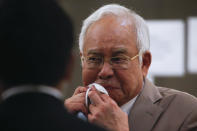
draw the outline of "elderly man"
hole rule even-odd
[[[149,50],[149,35],[147,26],[143,18],[134,12],[122,6],[112,4],[101,7],[84,21],[79,40],[80,54],[82,61],[82,73],[84,86],[76,89],[73,96],[65,101],[65,105],[71,113],[75,113],[79,111],[83,112],[91,123],[95,123],[108,129],[114,131],[148,131],[152,130],[157,131],[180,131],[197,130],[197,100],[194,96],[178,91],[161,87],[157,87],[154,85],[146,78],[151,61],[151,54]],[[85,93],[88,85],[94,82],[100,84],[108,91],[109,95],[99,93],[94,87],[88,94],[92,104],[90,104],[88,109],[85,107],[84,100]]]

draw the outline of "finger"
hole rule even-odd
[[[96,112],[96,107],[92,104],[90,104],[89,107],[89,112],[92,114],[94,114],[95,110]]]
[[[72,97],[71,97],[73,102],[81,102],[85,100],[85,93],[86,92],[82,93],[76,95]]]
[[[83,112],[85,114],[89,113],[88,112],[88,111],[84,104],[80,103],[72,103],[67,107],[66,108],[70,113]]]
[[[93,85],[91,88],[92,91],[97,91],[96,87]]]
[[[97,121],[97,119],[95,115],[96,114],[92,114],[90,113],[86,116],[88,117],[88,120],[90,123],[99,124],[95,121]]]
[[[69,98],[64,101],[66,102],[64,102],[66,106],[72,103],[84,103],[85,105],[85,93],[81,93],[79,94],[78,94]]]
[[[87,118],[88,116],[88,121],[93,124],[97,124],[98,125],[98,123],[96,121],[96,119],[94,115],[90,114],[88,114]]]
[[[116,102],[109,96],[105,94],[103,94],[100,96],[104,103],[108,105],[112,105],[110,104],[118,106]]]
[[[92,114],[88,114],[87,118],[88,116],[88,121],[91,123],[93,123],[93,115]]]
[[[101,93],[102,95],[103,93],[96,89],[97,88],[93,85],[91,89],[92,91],[96,91],[100,97]]]
[[[85,87],[79,86],[79,87],[75,89],[75,91],[73,95],[74,95],[88,91],[87,90],[87,88]]]
[[[72,105],[74,111],[75,109],[75,112],[80,112],[78,111],[85,113],[83,114],[88,114],[88,110],[85,106],[85,105],[80,103],[76,103]]]
[[[96,91],[90,91],[88,94],[88,96],[92,104],[94,104],[96,106],[102,103],[103,102],[99,95]]]
[[[83,112],[86,116],[88,114],[88,110],[84,104],[82,104],[80,110],[81,108],[81,112]]]
[[[98,126],[102,126],[102,124],[100,125],[98,113],[96,116],[96,114],[92,114],[90,113],[86,116],[88,117],[88,121],[91,123],[97,124]]]
[[[100,97],[104,102],[109,102],[107,101],[113,100],[106,94],[101,94]]]
[[[76,89],[74,93],[74,94],[83,93],[81,92],[86,92],[87,90],[87,88],[85,87],[80,86],[77,88]]]
[[[82,93],[77,94],[73,97],[79,98],[80,96],[80,99],[83,98],[85,99],[86,92],[82,92]]]

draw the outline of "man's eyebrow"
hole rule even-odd
[[[116,48],[112,49],[112,55],[123,54],[127,54],[128,53],[127,49],[123,48]],[[102,55],[101,51],[96,49],[92,49],[88,51],[87,54],[88,55],[92,54],[91,55],[93,54],[96,55]]]
[[[101,53],[97,50],[89,50],[87,54],[90,55],[91,54],[100,55]]]
[[[119,48],[117,49],[113,49],[113,55],[120,54],[127,54],[129,52],[124,48]]]

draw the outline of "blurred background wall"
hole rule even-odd
[[[82,85],[81,70],[78,45],[78,38],[81,26],[84,19],[88,16],[95,10],[103,5],[111,3],[115,3],[126,6],[127,8],[131,8],[147,20],[168,20],[179,19],[183,20],[184,24],[184,48],[183,46],[184,52],[183,58],[184,62],[183,66],[184,68],[184,74],[179,76],[154,76],[154,83],[157,85],[175,89],[185,91],[197,96],[197,74],[188,72],[188,60],[187,56],[188,50],[187,51],[188,45],[188,39],[187,34],[188,27],[187,22],[189,16],[197,17],[197,0],[59,0],[60,4],[65,10],[69,12],[73,20],[75,29],[75,39],[76,37],[75,44],[74,52],[75,58],[75,63],[72,82],[64,88],[64,93],[66,98],[72,95],[74,91],[77,86]],[[197,62],[197,55],[196,60]]]

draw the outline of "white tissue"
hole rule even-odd
[[[85,101],[86,107],[88,107],[90,103],[90,101],[88,97],[88,94],[90,90],[93,86],[99,91],[102,93],[109,95],[108,94],[108,93],[106,89],[102,86],[96,83],[93,83],[87,86],[89,87],[87,91],[86,90]]]

